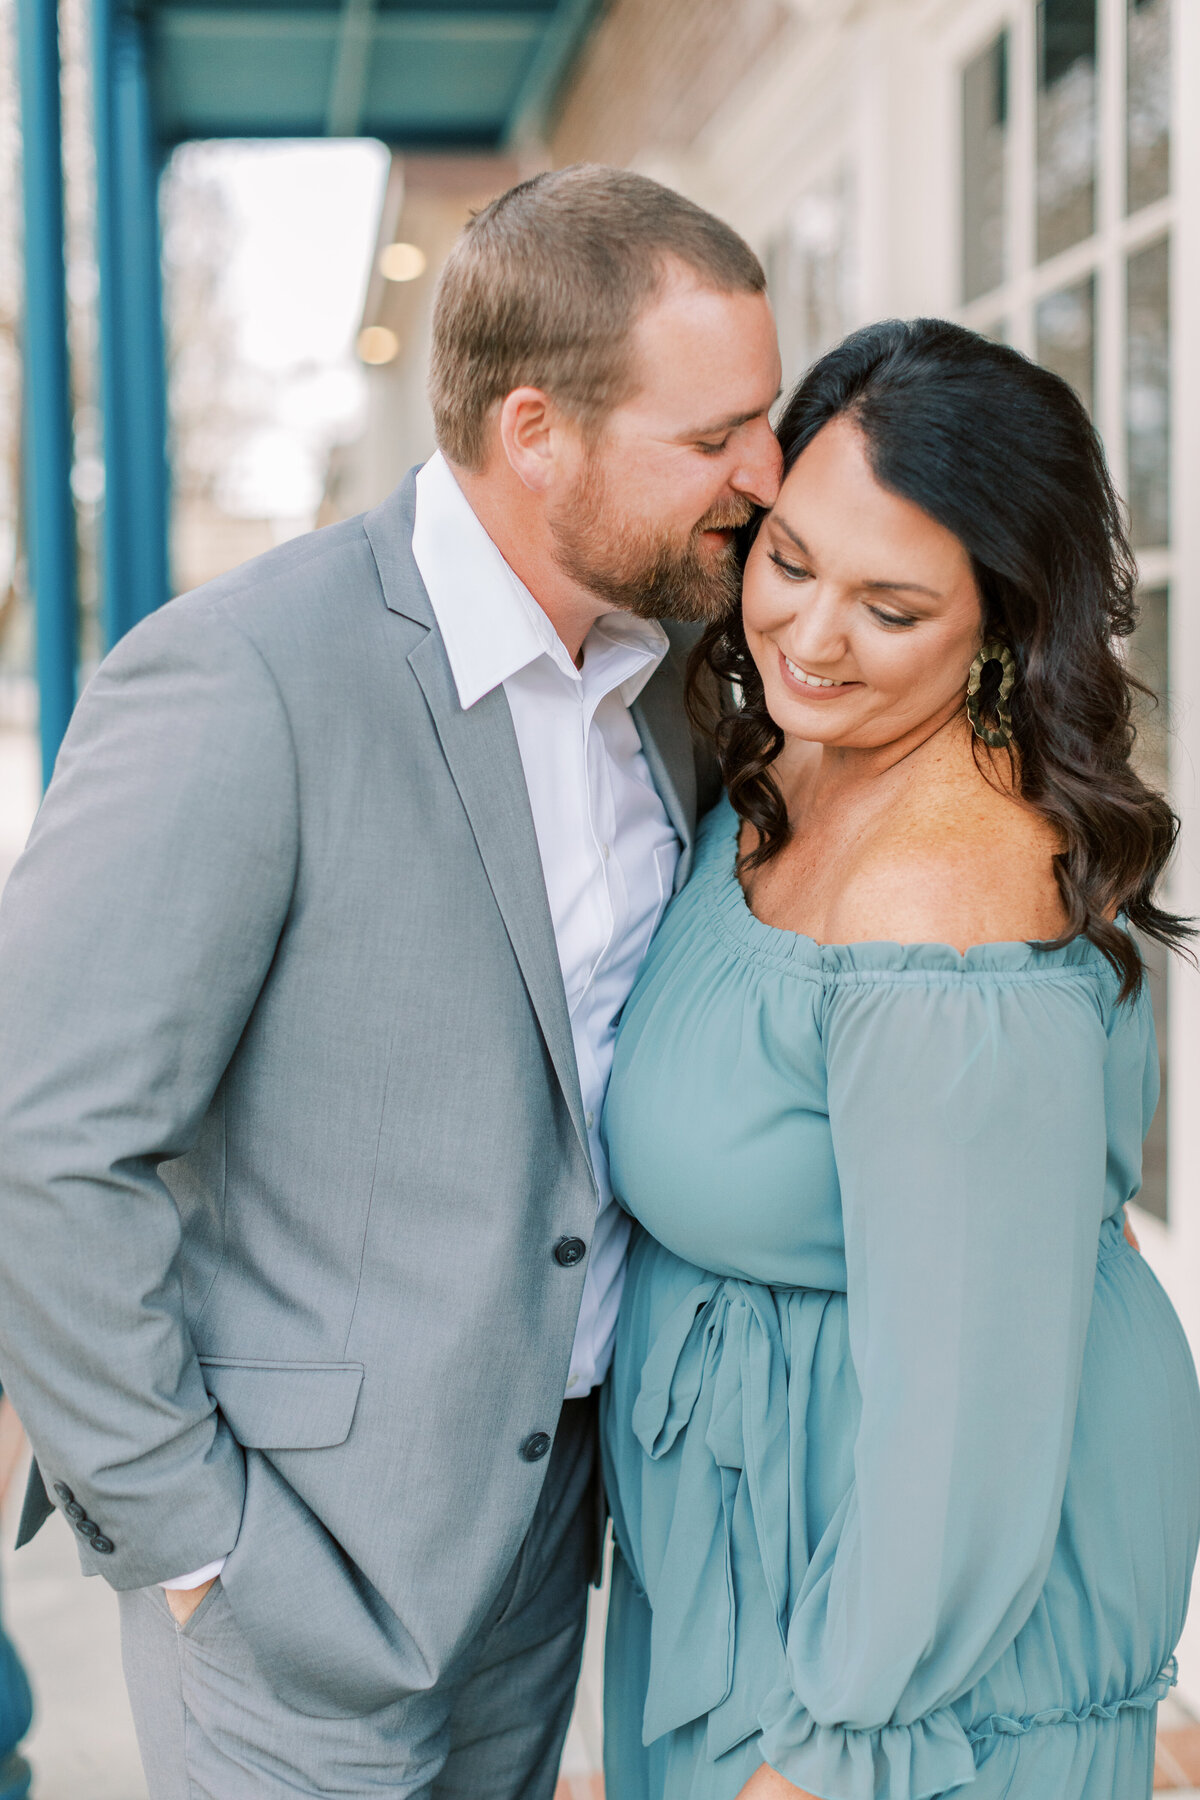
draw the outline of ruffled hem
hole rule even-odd
[[[1113,1720],[1127,1710],[1153,1710],[1177,1680],[1177,1665],[1173,1656],[1155,1679],[1129,1695],[1110,1702],[1097,1702],[1081,1709],[1055,1706],[1024,1717],[994,1714],[965,1731],[951,1707],[940,1708],[907,1726],[891,1725],[872,1730],[819,1726],[788,1690],[776,1692],[760,1715],[762,1758],[794,1785],[842,1800],[932,1800],[974,1780],[976,1771],[975,1747],[995,1737],[1023,1736],[1039,1728]]]
[[[967,1736],[951,1708],[938,1709],[907,1726],[891,1725],[871,1730],[821,1726],[797,1704],[792,1693],[782,1693],[768,1702],[761,1716],[762,1727],[761,1750],[764,1760],[787,1780],[815,1794],[836,1796],[836,1800],[932,1800],[975,1780],[976,1764]]]
[[[734,869],[739,820],[728,800],[723,798],[704,821],[698,866],[692,881],[708,884],[712,918],[726,941],[744,955],[788,968],[794,974],[824,981],[890,978],[916,978],[931,974],[986,975],[1030,979],[1062,976],[1083,971],[1094,974],[1110,967],[1101,953],[1086,937],[1077,937],[1059,949],[1045,951],[1028,941],[1003,941],[972,946],[964,953],[947,944],[878,941],[826,946],[803,934],[765,924],[751,912]]]

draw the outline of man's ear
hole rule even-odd
[[[553,482],[563,450],[562,436],[564,421],[557,407],[544,391],[531,387],[522,387],[512,391],[503,400],[499,415],[500,440],[507,461],[524,486],[536,493],[544,493]]]

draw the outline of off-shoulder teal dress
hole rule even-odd
[[[607,1141],[616,1192],[638,1222],[604,1412],[604,1455],[618,1550],[607,1648],[606,1771],[608,1800],[731,1800],[763,1760],[821,1800],[918,1800],[961,1791],[976,1800],[1149,1800],[1157,1703],[1169,1687],[1200,1530],[1200,1397],[1185,1335],[1154,1275],[1122,1237],[1123,1205],[1138,1191],[1142,1140],[1157,1099],[1157,1067],[1148,999],[1118,1005],[1116,975],[1086,940],[1046,953],[1024,944],[826,947],[753,918],[734,874],[737,819],[725,803],[704,822],[696,873],[665,919],[623,1018],[607,1106]]]

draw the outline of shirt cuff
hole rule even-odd
[[[165,1590],[174,1591],[192,1590],[219,1576],[223,1571],[227,1558],[221,1557],[188,1574],[160,1582],[158,1586]]]

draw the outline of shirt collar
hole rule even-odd
[[[507,562],[478,519],[439,450],[418,473],[412,549],[442,637],[462,708],[467,710],[488,693],[540,657],[547,656],[563,675],[577,683],[602,681],[607,691],[617,687],[625,704],[631,706],[669,649],[669,639],[659,624],[622,613],[603,614],[585,640],[584,671],[577,669],[546,614]]]

